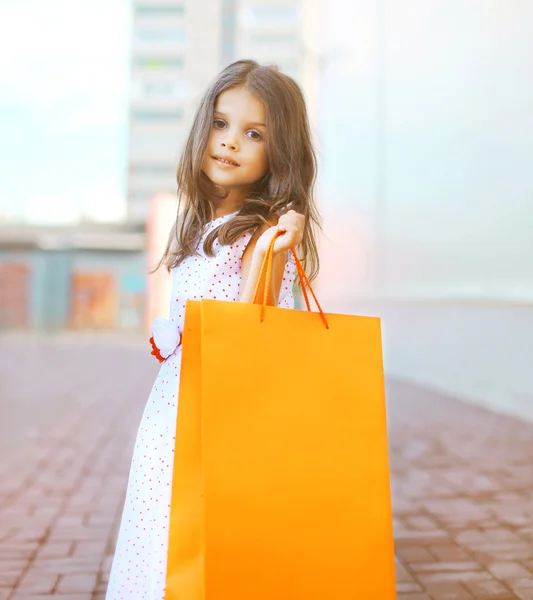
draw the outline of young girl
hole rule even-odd
[[[124,509],[107,592],[106,600],[160,600],[164,598],[169,515],[181,356],[181,336],[187,299],[208,298],[229,301],[252,302],[262,261],[273,237],[277,235],[269,304],[287,308],[295,306],[292,291],[296,267],[287,250],[298,245],[303,262],[312,279],[318,270],[318,259],[313,227],[320,223],[313,196],[316,165],[303,93],[295,81],[272,66],[262,66],[252,60],[241,60],[225,68],[208,89],[198,108],[178,169],[179,211],[166,250],[157,268],[165,264],[173,276],[169,319],[156,319],[151,340],[152,352],[162,364],[142,417],[134,449]],[[239,377],[237,363],[230,377]]]

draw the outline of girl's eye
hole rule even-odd
[[[262,139],[262,135],[258,132],[254,130],[252,130],[246,133],[251,134],[250,136],[249,136],[251,140],[257,141]],[[213,122],[215,128],[218,129],[223,129],[226,125],[225,121],[221,119],[214,119]]]

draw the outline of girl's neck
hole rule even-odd
[[[216,219],[239,211],[243,203],[244,194],[231,191],[229,195],[222,200],[211,202],[210,203],[212,218]]]

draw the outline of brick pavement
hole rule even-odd
[[[0,430],[11,427],[19,440],[15,450],[3,451],[0,467],[0,600],[36,600],[55,595],[66,600],[103,600],[123,497],[134,434],[158,367],[140,338],[62,336],[55,340],[0,337]],[[533,599],[533,426],[398,382],[388,382],[388,393],[398,600]],[[52,404],[56,413],[36,423],[30,418],[47,398],[63,399]],[[10,405],[24,408],[33,427],[25,429],[23,423],[10,424]]]

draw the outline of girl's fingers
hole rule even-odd
[[[297,233],[300,229],[296,226],[291,224],[285,224],[287,225],[282,224],[278,224],[278,229],[279,231]]]
[[[287,250],[297,245],[300,241],[300,237],[297,231],[293,232],[285,232],[282,236],[278,237],[275,243],[275,251],[281,252],[279,251]]]
[[[303,235],[303,228],[304,220],[302,215],[300,215],[292,209],[279,218],[277,225],[272,227],[272,236],[279,232],[281,233],[276,240],[274,247],[275,252],[281,252],[297,245],[301,242]]]

